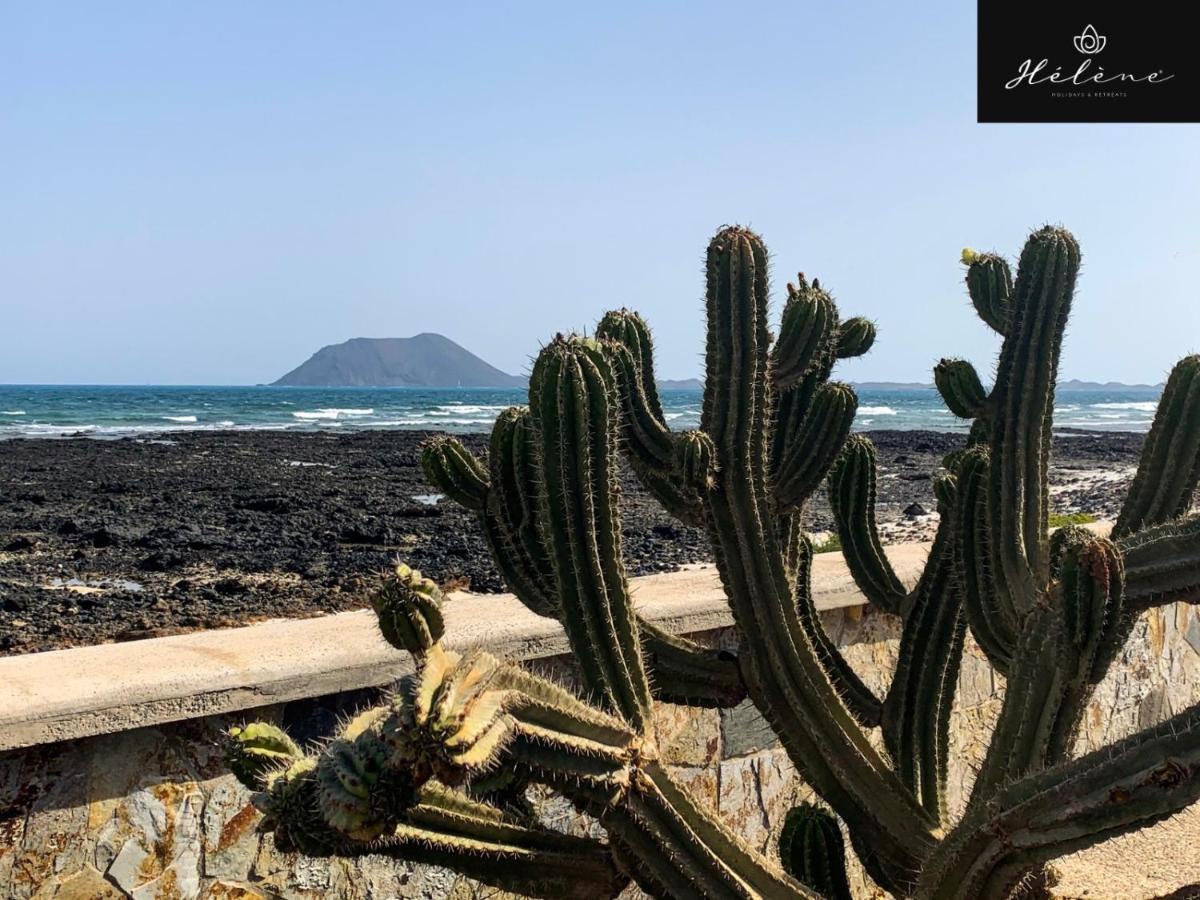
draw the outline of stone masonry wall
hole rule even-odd
[[[249,711],[245,716],[209,718],[0,754],[0,897],[72,900],[179,898],[466,898],[503,896],[442,870],[372,857],[351,861],[305,859],[276,852],[270,838],[256,833],[257,815],[245,790],[223,770],[217,741],[223,728],[246,717],[280,720],[301,737],[328,734],[339,716],[373,700],[373,691]],[[770,847],[787,808],[811,795],[757,712],[747,705],[723,712],[662,706],[658,719],[667,761],[682,780],[736,826],[758,848]],[[1090,749],[1174,713],[1200,697],[1200,622],[1189,607],[1160,609],[1141,623],[1121,663],[1098,691],[1080,738],[1081,749]],[[960,810],[1002,697],[1002,683],[972,646],[964,661],[952,734],[951,809]],[[872,688],[881,692],[894,665],[897,641],[893,619],[853,609],[824,614],[825,626]],[[592,824],[558,797],[539,798],[544,817],[566,829],[585,830]],[[570,678],[563,660],[540,662],[536,667]],[[855,870],[856,894],[879,897]],[[1089,890],[1088,897],[1135,895],[1101,890]],[[717,643],[732,641],[730,632],[705,635]]]

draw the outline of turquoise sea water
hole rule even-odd
[[[150,386],[0,386],[0,437],[59,437],[79,434],[97,437],[116,437],[186,430],[277,430],[428,429],[463,432],[486,431],[500,409],[526,401],[522,390],[453,389]],[[1056,399],[1055,424],[1060,427],[1100,430],[1144,431],[1149,428],[1157,400],[1156,390],[1061,391]],[[874,390],[860,389],[857,428],[878,429],[964,431],[963,423],[948,413],[934,390]],[[664,412],[672,429],[686,429],[699,424],[701,396],[698,391],[663,391]]]

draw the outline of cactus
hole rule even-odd
[[[435,438],[423,451],[426,474],[448,495],[475,513],[507,584],[530,610],[560,619],[580,674],[580,695],[481,651],[458,653],[443,647],[442,595],[431,581],[402,565],[386,575],[371,598],[385,639],[416,661],[385,705],[363,712],[320,748],[300,748],[276,727],[257,723],[229,732],[230,766],[251,789],[277,844],[311,854],[385,854],[444,865],[501,888],[540,897],[613,897],[631,880],[652,895],[669,898],[850,897],[843,829],[868,875],[896,896],[949,900],[1008,897],[1052,859],[1168,817],[1200,797],[1200,706],[1088,756],[1070,758],[1078,725],[1096,684],[1125,645],[1138,612],[1169,602],[1200,602],[1200,516],[1187,515],[1200,469],[1200,360],[1190,356],[1172,373],[1129,498],[1111,540],[1075,527],[1048,534],[1047,470],[1058,356],[1079,265],[1079,247],[1062,228],[1042,228],[1029,237],[1014,279],[1000,256],[964,251],[968,290],[979,316],[1004,338],[995,383],[988,392],[969,363],[943,359],[934,377],[951,413],[973,421],[966,448],[947,455],[933,482],[941,520],[923,573],[910,587],[892,571],[874,521],[877,458],[869,439],[849,435],[857,399],[849,386],[830,380],[836,363],[869,350],[876,328],[861,316],[842,320],[832,297],[814,278],[790,285],[777,340],[769,337],[767,251],[755,233],[733,226],[717,233],[706,254],[707,368],[701,429],[677,434],[668,429],[656,391],[649,329],[634,312],[607,313],[592,338],[560,335],[543,348],[533,368],[528,408],[507,409],[496,421],[486,461],[449,437]],[[684,788],[660,760],[653,707],[657,700],[727,708],[748,697],[770,723],[802,776],[829,808],[801,805],[787,814],[776,855],[757,852]],[[616,467],[619,451],[668,511],[706,528],[740,639],[739,653],[714,651],[656,628],[636,614],[622,562]],[[824,481],[853,579],[880,614],[898,617],[901,636],[896,672],[883,698],[871,693],[823,630],[811,589],[812,546],[802,527],[803,507]],[[955,822],[945,808],[949,722],[967,631],[1008,683],[1003,705],[964,814]],[[519,796],[534,783],[549,788],[595,818],[605,837],[574,838],[541,826]]]
[[[852,900],[846,872],[844,844],[839,825],[832,815],[810,804],[801,804],[788,811],[779,838],[779,851],[784,867],[798,880],[830,900]]]

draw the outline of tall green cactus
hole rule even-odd
[[[707,369],[701,429],[677,434],[667,428],[655,384],[650,330],[634,312],[609,312],[591,338],[558,336],[542,350],[531,376],[529,407],[506,410],[494,426],[487,460],[476,459],[454,438],[435,438],[423,451],[426,474],[448,496],[474,512],[508,586],[534,613],[559,618],[579,667],[583,697],[478,650],[461,655],[442,647],[442,597],[434,583],[402,565],[385,577],[371,598],[385,639],[417,661],[385,706],[365,711],[321,748],[300,748],[276,727],[259,723],[230,731],[230,765],[255,795],[278,845],[318,855],[380,853],[448,866],[498,887],[540,897],[613,897],[632,879],[651,895],[672,898],[849,897],[842,828],[869,876],[894,895],[944,899],[1004,898],[1050,860],[1167,817],[1200,797],[1200,706],[1088,756],[1070,758],[1077,728],[1092,691],[1127,641],[1138,612],[1169,602],[1200,602],[1200,516],[1187,516],[1200,468],[1200,362],[1189,356],[1172,373],[1128,501],[1111,540],[1074,527],[1049,535],[1047,475],[1058,355],[1079,267],[1079,248],[1066,230],[1045,227],[1029,237],[1014,279],[1000,256],[965,251],[968,291],[980,317],[1004,339],[995,383],[989,392],[968,362],[943,359],[933,375],[951,413],[974,422],[965,448],[948,455],[934,483],[940,521],[924,571],[910,587],[892,570],[875,524],[876,456],[870,440],[849,434],[857,400],[851,387],[830,380],[836,362],[868,351],[876,328],[861,316],[841,320],[831,294],[802,276],[789,288],[777,339],[769,334],[767,250],[754,232],[732,226],[717,233],[706,254]],[[804,778],[833,811],[797,806],[785,821],[777,859],[757,852],[682,787],[660,760],[652,706],[657,701],[726,707],[748,698],[761,710]],[[678,517],[706,527],[741,642],[739,653],[717,652],[661,630],[637,616],[622,563],[616,466],[620,449],[648,490]],[[867,600],[900,623],[899,659],[885,696],[872,694],[823,630],[811,587],[811,544],[801,527],[804,505],[825,480],[848,566]],[[964,815],[954,822],[945,804],[950,718],[967,631],[1008,682],[1003,706]],[[569,836],[547,828],[519,798],[534,783],[557,791],[600,822],[605,838]]]

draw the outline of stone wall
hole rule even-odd
[[[257,815],[245,790],[223,771],[218,746],[219,733],[236,719],[267,718],[281,721],[303,737],[328,733],[339,715],[372,701],[374,693],[365,691],[253,710],[245,716],[206,718],[0,754],[0,898],[230,898],[253,897],[423,898],[500,896],[441,870],[371,857],[350,861],[304,859],[276,852],[269,837],[256,834]],[[786,809],[810,795],[762,720],[749,705],[721,712],[665,706],[658,712],[666,759],[683,781],[736,825],[755,847],[769,848]],[[1090,749],[1177,711],[1200,697],[1200,622],[1189,607],[1160,609],[1142,622],[1122,661],[1097,693],[1080,738],[1081,749]],[[1002,682],[971,647],[964,662],[952,735],[951,808],[960,810],[1002,696]],[[823,613],[826,627],[873,689],[880,690],[889,678],[897,647],[894,620],[853,608]],[[539,799],[544,818],[574,831],[593,826],[558,797]],[[1153,896],[1155,884],[1138,893],[1101,882],[1063,896],[1116,897]],[[1167,891],[1189,879],[1185,860],[1164,876]],[[536,663],[562,677],[570,677],[562,659]],[[856,871],[856,894],[874,895]],[[730,632],[713,632],[706,639],[729,643]],[[1097,865],[1087,860],[1075,869],[1095,873]]]

